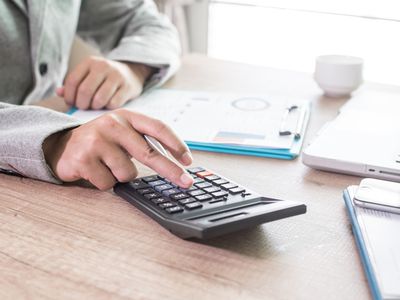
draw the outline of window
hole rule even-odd
[[[208,54],[212,57],[241,62],[280,68],[309,72],[313,71],[316,56],[324,54],[342,54],[358,56],[364,58],[365,62],[364,77],[368,80],[400,85],[400,5],[397,0],[330,0],[296,0],[211,0],[209,6],[208,37]]]

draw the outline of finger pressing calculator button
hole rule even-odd
[[[152,193],[155,191],[151,188],[143,188],[145,189],[140,189],[136,191],[142,195],[150,193]]]
[[[185,205],[186,210],[187,209],[191,210],[203,207],[203,205],[199,202],[192,202]]]
[[[191,197],[189,198],[184,199],[177,201],[181,204],[184,205],[189,203],[194,202],[197,200]]]
[[[237,186],[236,184],[232,183],[226,183],[228,184],[224,184],[220,186],[221,188],[225,190],[229,190],[233,188],[236,188]]]
[[[214,175],[212,172],[208,171],[203,171],[201,172],[197,172],[196,175],[201,178],[206,178],[204,177]]]
[[[205,171],[205,169],[200,167],[192,167],[194,168],[189,168],[186,170],[190,173],[196,173],[200,172]]]
[[[240,187],[235,187],[237,188],[233,188],[229,190],[229,194],[230,193],[234,195],[239,194],[245,192],[245,189]]]
[[[152,182],[150,181],[155,181],[159,180],[159,177],[157,175],[153,175],[151,176],[143,177],[142,180],[147,183]]]
[[[170,207],[165,209],[166,211],[167,212],[171,214],[182,212],[183,212],[183,209],[182,208],[178,206],[173,206],[175,207]]]
[[[187,194],[183,193],[176,193],[178,194],[174,194],[169,197],[174,200],[179,200],[184,199],[190,197]]]
[[[228,192],[224,191],[218,191],[220,192],[215,192],[211,194],[216,198],[223,197],[225,197],[229,195]]]
[[[160,204],[159,203],[159,207],[163,208],[164,209],[172,207],[175,207],[176,205],[170,202],[165,202]]]
[[[149,187],[149,185],[145,183],[139,179],[140,180],[136,180],[129,183],[129,185],[135,189],[135,190],[147,188]]]
[[[202,194],[204,195],[199,195],[194,197],[199,201],[207,201],[213,198],[211,195],[207,194]]]

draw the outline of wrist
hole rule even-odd
[[[127,64],[130,69],[139,79],[142,85],[155,73],[157,69],[144,64],[136,63],[127,63]]]
[[[52,134],[45,139],[42,145],[43,154],[47,164],[56,176],[57,174],[56,169],[57,163],[60,157],[65,146],[66,142],[71,134],[71,130],[70,129],[57,132]]]

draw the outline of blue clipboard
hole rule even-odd
[[[352,230],[354,234],[356,243],[360,254],[363,266],[370,288],[372,295],[375,300],[382,300],[382,294],[378,284],[378,282],[371,263],[363,236],[361,230],[360,226],[358,223],[354,206],[353,200],[356,188],[356,186],[351,186],[343,191],[343,196],[350,219],[352,227]]]
[[[268,145],[255,146],[251,145],[230,143],[220,143],[209,141],[190,140],[190,137],[186,137],[185,141],[190,149],[195,150],[242,155],[248,155],[253,156],[274,158],[288,160],[295,159],[300,153],[309,121],[311,108],[311,102],[303,99],[294,101],[295,106],[288,107],[285,109],[280,122],[279,135],[283,135],[285,136],[292,135],[293,139],[291,143],[280,148],[275,148],[274,146],[268,147]],[[288,131],[288,127],[284,132],[281,132],[283,124],[285,125],[292,110],[292,108],[296,108],[298,110],[293,110],[299,115],[296,125],[301,127],[295,129],[301,131],[295,134],[294,132]],[[151,97],[145,101],[152,101],[151,95],[155,93],[158,95],[168,93],[174,93],[173,96],[177,93],[182,93],[180,97],[193,97],[189,94],[194,91],[184,91],[164,89],[160,89],[144,94],[143,97]],[[73,106],[67,113],[73,115],[79,110]],[[201,95],[202,95],[202,92],[197,92]]]
[[[307,128],[309,116],[309,112],[308,111],[304,126],[301,133],[301,139],[294,141],[290,149],[282,149],[262,148],[231,145],[222,144],[204,143],[192,141],[185,141],[188,146],[191,150],[196,150],[212,152],[224,153],[240,155],[263,157],[273,158],[287,160],[292,160],[296,158],[299,154],[302,147],[303,142],[305,133]],[[75,107],[71,107],[67,112],[67,114],[72,115],[79,110]]]

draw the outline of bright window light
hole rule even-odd
[[[397,1],[372,1],[347,0],[325,1],[309,0],[305,1],[231,0],[215,0],[210,3],[209,10],[209,22],[208,55],[216,58],[265,66],[308,72],[313,72],[316,56],[326,54],[344,54],[362,57],[365,61],[364,77],[367,80],[400,85],[400,11],[397,7]]]

